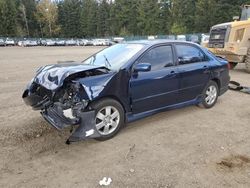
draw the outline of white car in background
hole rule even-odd
[[[92,42],[94,46],[102,46],[104,42],[103,43],[103,39],[94,39]]]
[[[30,46],[38,46],[38,42],[35,40],[27,40],[23,42],[23,46],[27,47]]]
[[[5,46],[5,44],[4,40],[0,38],[0,46]]]
[[[56,42],[55,41],[51,39],[47,39],[45,42],[45,46],[55,46]]]
[[[7,38],[5,41],[5,45],[8,46],[14,46],[15,45],[15,41],[13,39]]]
[[[68,39],[70,40],[66,40],[65,45],[68,46],[73,46],[77,45],[77,41],[73,39]]]
[[[186,41],[186,36],[184,35],[177,35],[177,40],[182,41]]]

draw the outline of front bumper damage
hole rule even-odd
[[[43,117],[47,122],[55,128],[60,131],[66,128],[71,127],[71,136],[67,139],[66,143],[74,142],[88,139],[97,138],[101,136],[98,132],[95,126],[95,111],[86,109],[82,103],[75,104],[69,108],[70,107],[65,107],[63,103],[58,102],[54,102],[48,95],[43,96],[39,95],[39,91],[38,93],[36,88],[35,93],[32,84],[30,84],[24,92],[22,97],[25,103],[30,106],[35,110],[40,110]]]
[[[74,131],[73,131],[71,135],[66,142],[68,145],[70,142],[74,142],[89,139],[96,138],[100,137],[100,135],[96,129],[95,124],[95,111],[91,111],[81,112],[78,115],[79,118],[71,119],[68,118],[63,115],[62,116],[62,111],[58,111],[58,109],[54,107],[51,107],[43,111],[41,111],[41,114],[46,121],[55,128],[60,131],[68,127],[72,127]]]

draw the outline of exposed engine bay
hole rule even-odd
[[[38,71],[36,77],[32,80],[23,94],[23,98],[26,103],[27,104],[33,107],[34,110],[40,110],[42,115],[46,121],[50,123],[54,127],[59,130],[72,126],[75,130],[67,142],[81,140],[87,137],[96,138],[98,136],[94,129],[94,116],[95,112],[89,107],[90,98],[83,85],[80,80],[85,78],[107,74],[108,70],[105,68],[97,68],[89,70],[84,71],[80,71],[74,68],[74,70],[67,69],[67,71],[60,69],[65,69],[60,67],[62,65],[57,65],[49,69],[45,67],[39,70]],[[47,72],[43,72],[44,69]],[[58,73],[62,73],[59,75]]]

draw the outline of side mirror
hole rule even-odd
[[[151,64],[149,63],[141,63],[137,64],[134,68],[134,72],[147,72],[151,70]]]

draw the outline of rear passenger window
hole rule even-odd
[[[147,52],[143,56],[139,61],[139,63],[150,63],[151,65],[151,69],[152,71],[157,70],[159,70],[165,67],[169,67],[174,65],[172,47],[170,46],[160,46],[152,49]]]
[[[203,52],[199,49],[195,47],[188,45],[176,45],[176,49],[179,63],[180,65],[194,63],[206,61],[206,57]]]

